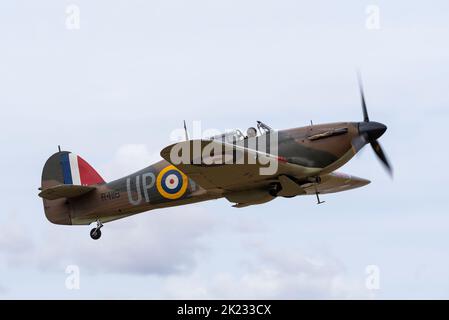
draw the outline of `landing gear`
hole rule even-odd
[[[103,225],[100,220],[97,220],[97,227],[92,229],[90,232],[90,235],[93,240],[97,240],[100,239],[101,235],[101,230],[100,230],[103,226]]]
[[[269,194],[274,197],[277,197],[278,193],[282,190],[282,187],[280,183],[276,183],[272,184],[269,190]]]

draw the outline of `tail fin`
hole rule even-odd
[[[68,184],[88,186],[90,185],[101,184],[105,182],[101,176],[83,159],[79,156],[69,152],[61,152],[60,157],[61,167],[63,175],[64,184]]]
[[[47,195],[43,200],[46,217],[50,222],[58,224],[71,224],[70,208],[67,198],[76,196],[76,191],[71,189],[82,189],[78,186],[86,187],[105,183],[104,179],[83,159],[79,156],[70,152],[64,151],[53,154],[44,165],[42,175],[41,195]],[[58,197],[53,196],[52,201],[48,195],[49,193],[55,194],[55,189]],[[79,195],[86,193],[78,191]],[[90,191],[87,187],[85,191]]]

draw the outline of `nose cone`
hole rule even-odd
[[[376,122],[360,122],[359,125],[359,133],[360,135],[364,134],[368,136],[370,141],[375,140],[382,136],[385,132],[387,128],[384,124]]]

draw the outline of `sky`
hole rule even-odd
[[[52,1],[1,1],[0,6],[0,141],[2,149],[0,160],[0,202],[0,299],[227,299],[231,298],[268,299],[449,299],[448,207],[446,198],[449,154],[446,141],[449,106],[449,2],[436,0],[429,4],[418,1],[250,1]],[[390,179],[368,146],[338,171],[372,180],[367,187],[322,197],[327,203],[317,206],[314,196],[278,199],[262,205],[236,209],[225,198],[181,207],[151,211],[104,225],[100,241],[90,240],[88,226],[57,226],[46,220],[38,193],[43,164],[60,146],[85,158],[108,182],[160,160],[159,151],[172,142],[172,134],[186,120],[189,127],[199,120],[203,129],[247,128],[259,120],[279,129],[338,121],[361,121],[362,115],[355,71],[358,67],[362,71],[370,119],[387,124],[389,130],[379,139],[394,167],[394,179]]]

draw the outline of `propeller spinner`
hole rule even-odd
[[[391,176],[393,175],[393,171],[391,166],[381,146],[377,140],[384,134],[387,128],[384,124],[377,122],[370,121],[366,104],[362,82],[361,77],[359,72],[358,75],[358,79],[359,87],[361,98],[361,102],[363,114],[363,122],[359,122],[358,128],[359,130],[359,136],[353,140],[353,144],[357,151],[361,149],[365,144],[369,143],[373,149],[375,153],[386,169]]]

